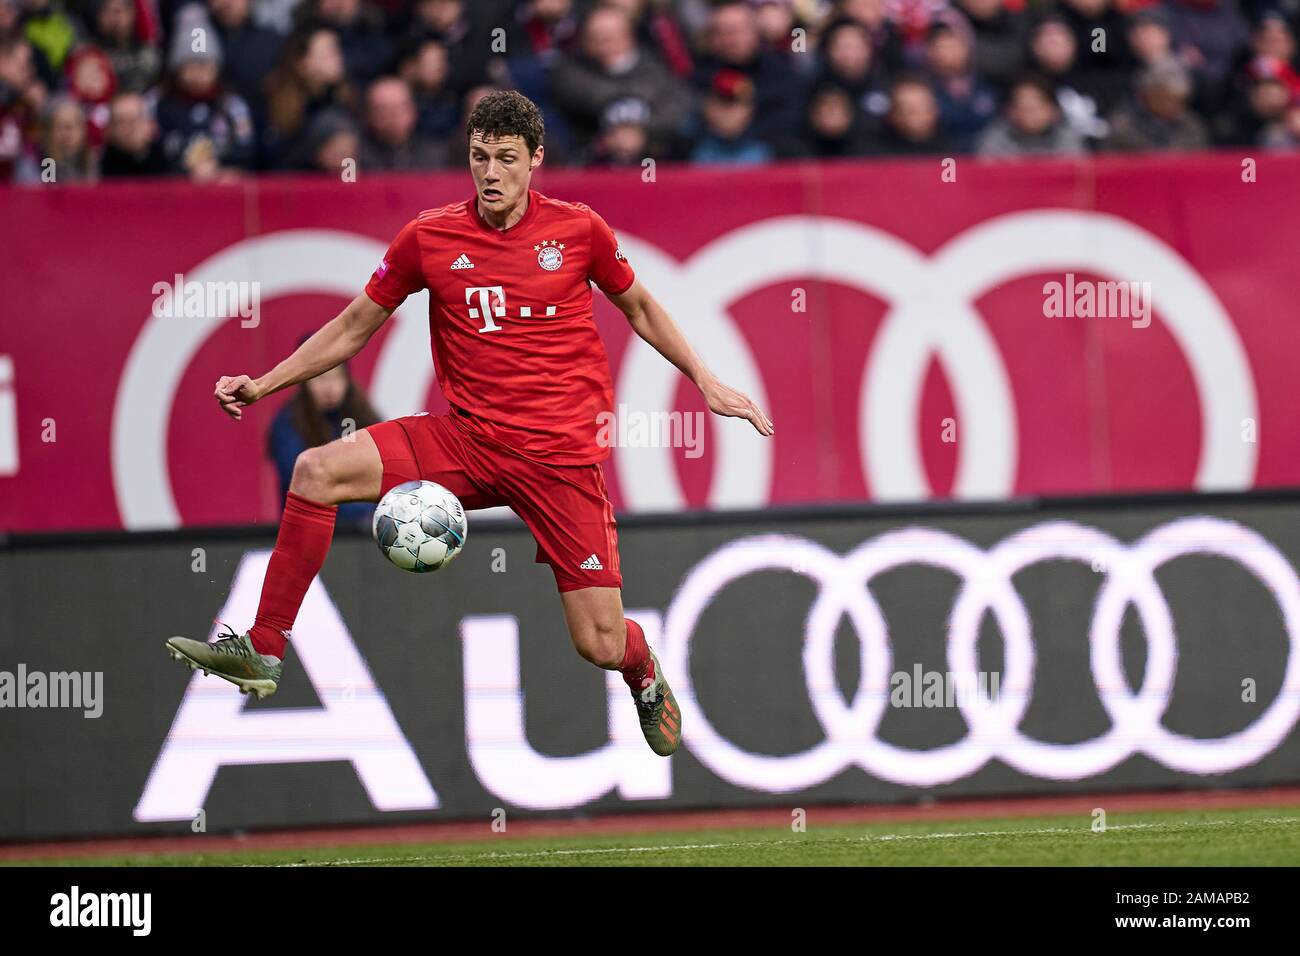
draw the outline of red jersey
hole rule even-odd
[[[477,436],[529,458],[568,466],[602,461],[609,452],[597,442],[601,413],[613,410],[613,390],[607,355],[594,323],[591,282],[610,295],[625,292],[636,278],[607,223],[586,205],[553,200],[530,189],[526,214],[507,230],[497,230],[482,220],[474,199],[422,212],[402,229],[364,289],[375,303],[393,310],[418,290],[428,288],[431,345],[438,381],[449,404],[467,414],[455,418]]]

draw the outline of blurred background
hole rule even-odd
[[[1292,150],[1300,140],[1295,0],[752,0],[530,0],[208,0],[0,0],[0,178],[38,182],[43,157],[63,163],[62,182],[162,174],[206,181],[271,170],[337,170],[339,157],[355,157],[361,170],[456,168],[463,158],[462,120],[478,97],[493,88],[518,88],[544,107],[550,164],[582,167],[639,164],[647,157],[702,163],[755,164],[784,158],[930,154],[1077,155],[1093,151],[1186,150],[1221,144]]]

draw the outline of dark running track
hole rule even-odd
[[[456,842],[493,838],[567,838],[590,835],[626,835],[718,829],[785,827],[791,822],[791,808],[763,808],[619,814],[577,819],[510,820],[506,833],[492,833],[489,820],[263,831],[232,835],[178,835],[0,844],[0,861],[176,853],[192,854],[387,844]],[[975,818],[1087,815],[1100,806],[1110,814],[1158,811],[1211,811],[1216,809],[1300,806],[1300,786],[1269,789],[1100,794],[943,801],[903,805],[806,806],[810,826],[945,821]]]

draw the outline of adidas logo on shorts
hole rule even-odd
[[[450,268],[453,270],[466,269],[474,268],[474,265],[469,259],[466,254],[462,253],[453,263]]]
[[[603,566],[596,555],[593,553],[580,565],[580,569],[594,571],[603,570]]]

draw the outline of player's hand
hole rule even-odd
[[[770,420],[749,397],[743,393],[715,380],[701,385],[701,391],[711,411],[721,416],[743,418],[749,421],[761,435],[768,437],[774,434],[774,426]]]
[[[217,381],[214,394],[222,409],[235,420],[242,418],[242,408],[255,402],[260,398],[261,394],[256,382],[246,375],[224,376]]]

